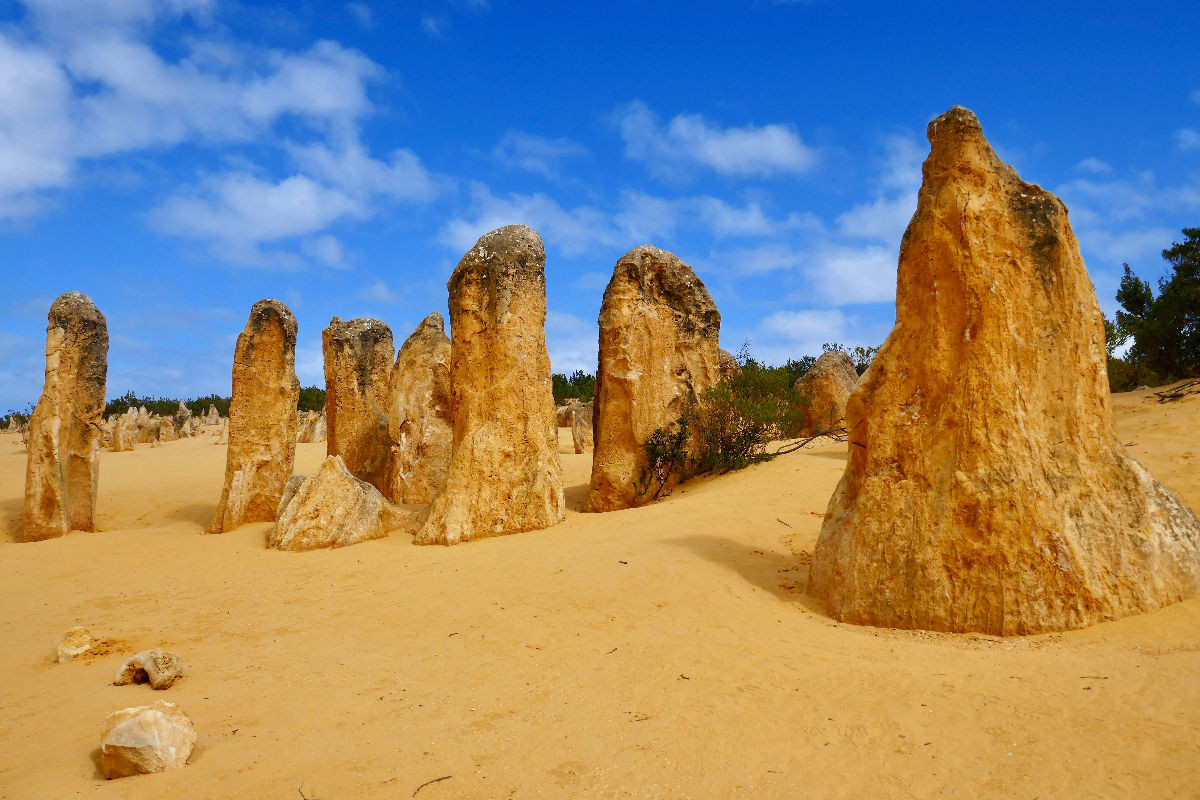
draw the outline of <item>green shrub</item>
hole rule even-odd
[[[650,500],[657,499],[671,483],[709,472],[723,473],[773,458],[767,448],[771,442],[792,436],[805,424],[807,413],[805,402],[792,388],[793,380],[788,368],[763,365],[743,353],[741,370],[687,403],[680,418],[667,430],[659,428],[644,442],[648,465],[633,483],[638,496],[651,495]]]
[[[569,376],[557,373],[552,374],[552,385],[555,405],[562,405],[566,399],[573,398],[586,402],[592,400],[594,395],[596,379],[595,375],[586,373],[581,370],[577,370]]]

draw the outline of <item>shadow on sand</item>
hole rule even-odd
[[[798,604],[815,613],[824,614],[823,609],[805,592],[809,573],[808,553],[798,557],[790,553],[751,548],[740,542],[718,536],[697,534],[669,539],[668,543],[684,548],[705,559],[734,571],[749,583],[765,590],[786,602]]]
[[[565,501],[568,509],[578,512],[582,510],[583,506],[587,499],[590,488],[589,482],[574,486],[564,488]]]
[[[217,507],[216,503],[201,503],[187,505],[173,510],[168,517],[172,520],[192,522],[205,529],[213,520]]]

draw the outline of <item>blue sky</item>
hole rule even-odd
[[[392,326],[397,346],[430,310],[446,310],[445,280],[478,235],[508,222],[530,224],[546,240],[550,352],[555,372],[594,368],[598,304],[617,257],[646,242],[672,250],[696,269],[723,312],[722,345],[734,351],[748,338],[755,356],[771,362],[818,351],[823,341],[878,345],[893,325],[897,244],[914,206],[927,122],[955,103],[974,109],[1001,157],[1066,201],[1102,306],[1110,314],[1123,261],[1151,280],[1164,270],[1159,251],[1200,219],[1200,31],[1193,4],[832,2],[553,3],[456,0],[255,3],[226,0],[0,0],[0,411],[36,400],[42,384],[45,314],[53,297],[72,288],[90,294],[109,320],[109,394],[194,395],[229,391],[233,345],[254,300],[274,295],[290,305],[300,321],[297,369],[303,384],[321,384],[320,332],[333,315],[377,317]]]

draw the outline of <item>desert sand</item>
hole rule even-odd
[[[1080,631],[1016,638],[903,632],[834,623],[804,594],[809,556],[846,456],[846,444],[825,443],[734,474],[691,481],[654,506],[602,514],[581,514],[592,455],[574,455],[569,429],[560,429],[568,518],[551,529],[444,547],[418,547],[402,534],[337,550],[296,553],[265,550],[266,522],[221,535],[201,535],[219,500],[226,450],[203,437],[102,456],[95,532],[14,545],[11,528],[20,519],[26,457],[15,434],[0,435],[0,519],[9,526],[0,559],[0,798],[407,798],[443,798],[692,797],[1200,797],[1200,598]],[[1193,509],[1200,508],[1200,394],[1165,406],[1143,390],[1114,397],[1115,425],[1131,453]],[[99,726],[110,711],[163,699],[179,704],[194,721],[200,740],[187,768],[109,782],[97,772]],[[125,657],[152,646],[179,652],[187,672],[169,690],[109,685]],[[100,654],[54,664],[55,645],[75,624],[108,641]],[[296,471],[315,471],[326,444],[299,444]]]

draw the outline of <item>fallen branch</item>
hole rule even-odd
[[[847,440],[847,429],[844,427],[831,427],[817,433],[814,435],[790,444],[782,446],[773,453],[773,455],[780,455],[794,452],[821,438],[827,437],[834,441],[843,442]]]
[[[1159,403],[1164,403],[1178,400],[1190,394],[1200,393],[1200,379],[1193,379],[1161,392],[1154,392],[1155,396],[1159,398]]]
[[[414,797],[425,787],[432,784],[450,779],[454,776],[451,775],[444,776],[427,781],[416,788],[411,796]]]

